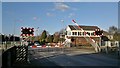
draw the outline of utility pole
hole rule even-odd
[[[39,28],[38,26],[36,30],[37,40],[39,40],[39,35],[38,37],[39,34],[39,30],[38,32]]]
[[[13,39],[13,44],[15,47],[15,21],[14,23],[14,28],[13,26],[14,30]]]

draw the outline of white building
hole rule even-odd
[[[83,26],[83,25],[80,25],[80,28],[78,26],[75,26],[75,25],[69,25],[67,26],[66,31],[67,31],[67,34],[65,35],[65,39],[68,40],[69,42],[72,42],[72,44],[75,44],[75,45],[86,45],[86,44],[90,44],[86,41],[85,37],[88,37],[87,34],[89,35],[89,37],[90,37],[95,40],[96,42],[100,42],[100,36],[99,35],[97,35],[95,33],[96,30],[100,30],[100,28],[96,26]],[[83,28],[81,29],[81,28]],[[72,40],[72,39],[74,39]],[[83,30],[82,29],[83,29]]]

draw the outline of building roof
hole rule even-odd
[[[113,35],[109,33],[110,32],[104,31],[103,30],[103,35]]]
[[[78,25],[84,30],[90,30],[101,29],[96,26],[90,26]],[[69,26],[71,30],[81,30],[78,26],[74,25],[67,25]]]

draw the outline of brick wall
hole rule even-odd
[[[77,45],[90,45],[90,43],[86,41],[87,40],[83,37],[74,37],[73,39],[75,40],[71,43],[74,45],[76,44]],[[100,41],[100,38],[98,36],[97,38],[93,37],[91,38],[98,42]]]

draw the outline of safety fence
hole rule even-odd
[[[120,54],[120,42],[118,41],[103,41],[101,44],[100,49],[101,47],[101,52],[103,52],[103,51],[107,53],[113,52],[113,51],[117,53],[119,56]]]
[[[20,45],[20,41],[16,41],[18,42],[14,41],[16,42],[10,41],[5,42],[7,41],[0,43],[0,49],[2,50],[6,50],[10,48],[15,46],[19,46]]]
[[[26,46],[16,46],[12,47],[8,49],[2,53],[2,68],[9,68],[13,67],[15,63],[23,62],[27,62],[27,57],[28,55],[27,51],[28,53],[28,47]]]

